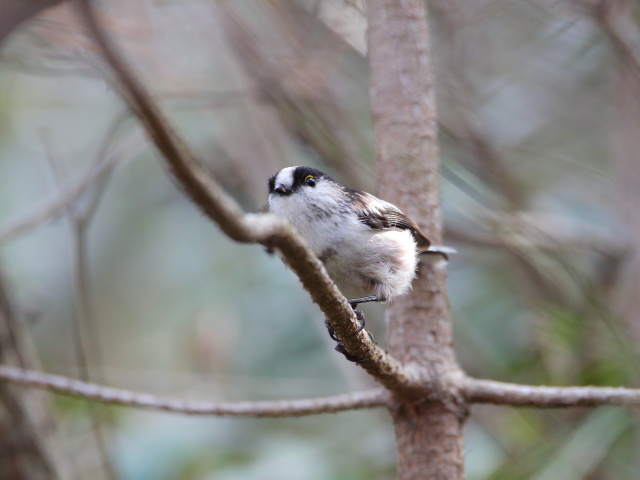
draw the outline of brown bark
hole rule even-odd
[[[439,193],[439,166],[434,87],[425,1],[417,0],[398,2],[394,0],[371,0],[368,4],[368,45],[371,73],[371,95],[375,127],[379,190],[379,195],[397,205],[418,222],[436,245],[442,242],[442,230]],[[422,263],[411,294],[391,304],[387,311],[389,323],[388,345],[390,352],[408,366],[415,368],[429,389],[426,401],[416,402],[406,399],[399,399],[392,410],[398,447],[398,472],[401,479],[441,479],[454,480],[463,478],[462,431],[467,412],[466,404],[461,400],[453,381],[459,371],[454,357],[446,287],[446,272],[443,264]]]
[[[611,2],[611,9],[602,23],[618,48],[621,64],[613,85],[612,152],[613,166],[617,183],[618,202],[616,206],[622,223],[626,229],[626,241],[632,252],[627,260],[619,298],[617,303],[635,342],[640,344],[640,217],[637,212],[640,205],[640,163],[637,158],[640,147],[640,137],[637,132],[640,125],[640,72],[635,64],[634,59],[624,47],[628,43],[620,40],[616,43],[615,38],[625,38],[625,29],[616,36],[615,26],[624,24],[631,14],[627,2]],[[630,35],[630,41],[638,37],[636,32]]]

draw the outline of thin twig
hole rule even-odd
[[[358,360],[359,364],[381,383],[397,393],[414,394],[424,389],[416,372],[405,368],[396,360],[374,343],[365,331],[358,332],[359,324],[350,305],[328,276],[322,264],[288,223],[272,215],[262,214],[244,214],[237,203],[227,195],[219,184],[172,128],[145,88],[114,46],[96,17],[91,0],[78,0],[76,4],[81,18],[116,77],[115,88],[140,120],[158,149],[162,154],[176,180],[195,204],[233,240],[243,243],[259,243],[280,251],[285,261],[298,277],[314,302],[318,305],[330,322],[347,353]]]
[[[75,360],[78,366],[81,379],[89,382],[89,355],[94,352],[95,343],[89,332],[85,329],[86,324],[82,315],[78,308],[78,296],[76,291],[75,297],[76,309],[76,315],[71,319],[73,351],[75,355]],[[46,154],[46,158],[52,171],[57,190],[58,197],[63,197],[63,192],[68,190],[61,168],[61,164],[48,131],[42,131],[41,135]],[[74,262],[74,288],[78,283],[78,251],[83,248],[78,238],[77,226],[79,217],[77,204],[81,197],[64,204],[65,215],[68,219],[72,234]]]
[[[6,365],[0,365],[0,380],[20,385],[48,390],[59,394],[77,397],[109,404],[151,409],[193,415],[261,417],[288,417],[332,413],[347,410],[372,408],[386,405],[389,396],[384,389],[379,389],[340,395],[307,399],[248,402],[217,402],[191,401],[167,398],[145,393],[139,393],[128,390],[108,387],[63,376],[50,374]]]
[[[66,210],[72,237],[73,265],[73,284],[75,315],[72,321],[74,328],[75,350],[82,380],[87,382],[93,380],[104,381],[98,332],[91,306],[89,290],[90,284],[87,255],[88,229],[93,218],[99,201],[106,189],[108,175],[114,169],[108,169],[94,182],[89,201],[84,205],[79,205],[81,198],[66,205]],[[89,412],[91,420],[91,428],[96,444],[102,467],[108,479],[115,480],[119,478],[110,456],[107,439],[110,433],[109,426],[103,422],[101,412],[97,405],[91,405]],[[45,135],[43,139],[48,153],[47,157],[51,166],[59,191],[65,190],[62,166],[50,139]],[[111,128],[103,142],[103,146],[98,153],[98,162],[106,155],[107,149],[116,133],[117,128]]]
[[[65,480],[71,478],[68,473],[67,460],[54,439],[58,426],[55,418],[52,414],[50,402],[37,392],[18,392],[7,384],[0,384],[0,429],[3,433],[0,437],[0,479],[25,478],[54,478],[58,480]],[[13,300],[5,273],[0,264],[0,363],[19,365],[19,368],[37,368],[38,361],[34,346],[30,340],[22,313]]]
[[[6,365],[0,365],[0,380],[23,386],[47,390],[58,394],[82,398],[107,404],[166,411],[174,413],[193,415],[260,417],[287,417],[311,415],[385,406],[391,395],[383,389],[378,389],[339,395],[306,399],[246,402],[213,402],[180,400],[85,382],[65,376],[52,374]],[[461,377],[456,380],[464,397],[471,403],[506,405],[520,407],[552,408],[589,407],[608,405],[640,406],[640,389],[589,386],[583,387],[558,387],[515,384],[468,377]]]
[[[640,30],[635,22],[626,2],[607,0],[599,0],[592,10],[593,17],[603,30],[609,37],[614,46],[627,65],[631,66],[637,75],[640,75]]]
[[[571,387],[533,386],[464,377],[461,382],[461,393],[472,403],[483,403],[526,407],[547,408],[576,407],[590,407],[606,405],[615,405],[640,406],[640,389],[631,389],[620,387],[599,387],[593,386]]]
[[[27,20],[36,15],[40,12],[52,6],[62,2],[62,0],[31,0],[27,1],[21,0],[3,0],[0,4],[0,11],[2,11],[2,15],[0,15],[0,43],[22,23]]]
[[[28,231],[46,222],[61,216],[69,206],[77,201],[98,182],[105,178],[117,165],[125,162],[130,155],[124,156],[121,148],[114,149],[111,153],[107,152],[108,143],[105,143],[100,149],[95,163],[88,169],[87,173],[72,186],[68,188],[52,201],[38,208],[31,213],[0,229],[0,245],[8,242],[18,237]],[[105,139],[111,139],[128,115],[121,114],[115,118],[108,130]]]

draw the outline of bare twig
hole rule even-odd
[[[593,17],[603,30],[609,37],[612,43],[625,62],[632,67],[636,75],[640,75],[640,31],[633,19],[633,15],[630,11],[626,1],[614,0],[598,0],[592,8],[592,13]]]
[[[62,394],[110,404],[166,411],[191,415],[235,416],[254,417],[282,417],[312,415],[326,413],[333,413],[346,410],[371,408],[387,405],[388,393],[383,389],[379,389],[333,396],[308,399],[249,402],[218,402],[190,401],[173,399],[85,382],[64,376],[51,374],[4,365],[0,365],[0,379],[7,382],[43,389]]]
[[[286,417],[333,413],[347,410],[372,408],[387,405],[391,395],[382,388],[354,393],[308,399],[244,402],[213,402],[181,400],[100,385],[71,378],[7,365],[0,365],[0,380],[27,387],[42,389],[61,394],[109,404],[195,415],[262,417]],[[524,407],[551,408],[586,407],[609,405],[640,406],[640,389],[604,387],[556,387],[515,384],[460,376],[456,380],[464,397],[471,403],[478,403]]]
[[[493,219],[486,219],[493,224],[493,231],[467,228],[456,224],[446,224],[446,239],[487,248],[505,248],[522,251],[541,250],[557,252],[571,251],[577,249],[592,250],[611,257],[622,258],[630,254],[630,247],[625,240],[601,230],[571,222],[569,218],[561,216],[538,216],[534,213],[523,212],[517,215],[506,214],[502,215],[495,215]],[[538,222],[534,220],[545,220]]]
[[[373,156],[370,142],[359,137],[361,133],[329,87],[330,74],[346,57],[354,67],[359,64],[365,73],[365,59],[351,48],[342,38],[329,29],[296,1],[265,2],[265,14],[271,14],[279,33],[286,37],[291,48],[286,56],[274,55],[254,28],[233,10],[234,2],[217,2],[221,6],[217,11],[221,18],[229,43],[255,89],[257,97],[278,112],[280,120],[291,134],[313,149],[329,164],[340,171],[350,184],[366,190],[374,188],[366,159]]]
[[[97,19],[90,0],[77,0],[79,14],[115,75],[117,83],[116,88],[129,106],[141,121],[156,146],[163,156],[175,178],[193,202],[233,240],[244,243],[258,243],[280,250],[285,261],[298,277],[307,291],[329,320],[348,354],[358,359],[360,365],[381,383],[397,393],[416,393],[424,388],[413,371],[406,369],[395,359],[376,345],[365,331],[358,332],[358,322],[351,307],[328,276],[322,264],[288,223],[272,215],[244,214],[238,205],[226,193],[171,127],[147,91],[113,45]]]
[[[83,309],[77,307],[81,302],[77,293],[79,265],[84,263],[84,243],[81,238],[83,235],[78,205],[79,198],[64,204],[64,210],[69,221],[73,243],[74,267],[74,282],[76,314],[71,320],[72,327],[73,349],[82,380],[89,381],[89,355],[94,352],[95,342],[85,325]],[[45,158],[47,159],[56,184],[57,193],[60,198],[64,196],[63,192],[68,190],[61,167],[61,163],[48,132],[43,130],[41,134],[46,153]]]
[[[543,408],[578,407],[591,407],[605,405],[615,405],[640,406],[640,389],[589,386],[583,387],[560,387],[523,385],[466,377],[461,382],[461,391],[470,403],[487,403],[491,404]]]
[[[107,177],[113,169],[109,169],[94,183],[89,201],[84,205],[79,205],[79,199],[66,205],[66,210],[72,237],[73,263],[73,283],[75,314],[72,320],[75,340],[74,345],[82,380],[87,381],[94,379],[96,374],[98,381],[103,381],[102,367],[99,338],[91,304],[89,292],[90,282],[87,257],[88,231],[99,201],[106,189],[108,182],[101,177]],[[89,412],[92,433],[95,439],[100,462],[108,479],[115,480],[119,478],[110,456],[108,445],[109,428],[103,421],[98,405],[91,405]],[[60,160],[55,153],[51,140],[45,135],[43,138],[48,154],[47,156],[60,192],[66,188]],[[111,128],[102,145],[110,144],[118,128]],[[99,151],[98,163],[103,155],[103,151]]]
[[[56,427],[50,404],[41,392],[29,391],[19,391],[6,383],[0,382],[0,454],[0,480],[37,480],[41,479],[64,480],[69,479],[67,460],[60,450],[55,434]],[[0,267],[0,364],[17,364],[22,368],[34,368],[37,363],[37,357],[26,331],[26,326],[19,310],[14,304],[1,265]]]
[[[101,147],[94,163],[88,170],[86,174],[73,185],[67,188],[54,200],[36,209],[32,212],[9,224],[0,229],[0,244],[6,243],[18,237],[28,231],[46,222],[63,215],[70,205],[76,202],[112,171],[114,167],[132,156],[123,156],[123,147],[117,148],[109,152],[110,142],[123,121],[127,119],[128,115],[121,114],[116,117],[109,128],[105,137],[105,141]]]
[[[0,0],[0,11],[3,13],[0,16],[0,42],[22,23],[37,14],[41,11],[46,9],[61,2],[63,0]]]

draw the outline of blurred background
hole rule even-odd
[[[25,338],[43,370],[131,389],[182,398],[210,400],[257,400],[328,395],[373,387],[362,370],[333,351],[320,312],[280,261],[255,245],[236,245],[200,214],[172,182],[158,156],[105,78],[110,76],[67,5],[46,12],[14,33],[0,49],[0,263],[5,293],[26,326]],[[446,243],[460,250],[451,260],[449,283],[457,356],[470,375],[531,384],[639,386],[640,298],[640,10],[632,1],[480,0],[429,0],[439,113]],[[250,212],[266,206],[267,178],[285,165],[313,165],[351,186],[375,192],[375,161],[366,56],[364,0],[111,1],[103,12],[105,23],[168,116],[227,190]],[[292,419],[239,419],[199,418],[99,405],[47,394],[56,414],[52,430],[71,478],[139,480],[395,479],[395,449],[391,421],[383,409]],[[639,470],[640,432],[637,413],[619,408],[543,410],[475,406],[466,431],[465,455],[468,479],[636,479]],[[366,306],[367,325],[382,345],[386,334],[381,306]]]

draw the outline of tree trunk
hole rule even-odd
[[[368,51],[371,73],[371,98],[375,127],[378,176],[378,195],[398,206],[409,216],[418,222],[434,243],[439,244],[442,240],[439,182],[440,175],[434,91],[426,7],[424,0],[369,0],[368,5]],[[446,273],[444,262],[422,262],[411,294],[392,303],[387,310],[389,330],[388,347],[393,356],[419,371],[429,389],[427,400],[398,399],[392,411],[397,440],[399,477],[403,480],[429,479],[450,480],[462,479],[464,474],[462,436],[467,407],[447,380],[458,374],[459,370],[454,357],[446,287]]]

